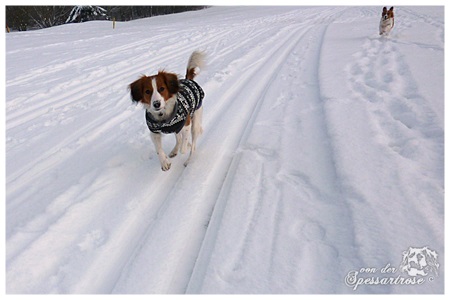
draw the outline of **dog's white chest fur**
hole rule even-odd
[[[391,30],[393,27],[393,25],[394,23],[392,18],[385,19],[384,21],[383,17],[380,21],[379,30],[381,35],[382,34],[388,34]]]

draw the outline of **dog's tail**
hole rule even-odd
[[[188,62],[186,73],[186,79],[188,79],[192,80],[199,74],[201,69],[205,66],[205,53],[200,51],[194,51],[191,55]]]

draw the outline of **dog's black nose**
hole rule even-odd
[[[156,107],[157,109],[160,108],[161,104],[160,101],[154,101],[153,105],[155,109]]]

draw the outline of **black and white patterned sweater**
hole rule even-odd
[[[146,110],[146,123],[151,132],[156,133],[179,133],[184,126],[184,125],[189,114],[192,117],[195,111],[201,107],[204,96],[204,91],[195,81],[187,79],[180,79],[179,84],[180,89],[177,95],[177,99],[172,116],[167,120],[159,121],[155,120],[151,114]]]

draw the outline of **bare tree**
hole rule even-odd
[[[39,28],[45,28],[54,26],[62,24],[70,9],[70,7],[64,6],[30,6],[29,14],[30,18],[34,21],[35,26]]]
[[[22,31],[26,31],[29,26],[31,23],[30,19],[28,15],[28,7],[8,6],[6,6],[6,26],[14,30]]]
[[[53,26],[63,24],[67,16],[70,11],[71,7],[65,6],[6,6],[6,19],[8,26],[14,29],[19,30],[23,30],[39,28],[39,29]]]

